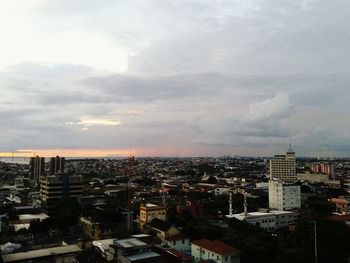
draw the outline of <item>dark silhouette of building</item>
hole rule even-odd
[[[66,158],[62,157],[57,156],[55,157],[50,158],[49,171],[50,175],[53,175],[59,173],[64,173],[65,159]]]
[[[39,183],[40,179],[40,177],[44,175],[45,173],[45,158],[43,157],[35,156],[37,157],[32,157],[30,158],[29,167],[30,174],[32,179],[38,183]]]
[[[82,196],[83,190],[82,176],[78,175],[59,174],[53,175],[42,177],[40,183],[40,197],[41,201],[42,209],[50,215],[55,213],[56,203],[63,199],[77,198]]]

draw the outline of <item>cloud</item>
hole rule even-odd
[[[343,0],[331,1],[322,0],[316,1],[289,1],[273,0],[269,1],[254,1],[254,3],[243,16],[226,13],[222,10],[231,10],[230,1],[224,1],[221,10],[221,14],[217,16],[213,14],[206,25],[202,20],[199,26],[189,34],[178,35],[172,38],[158,39],[151,45],[132,56],[129,62],[129,70],[133,73],[162,73],[212,71],[228,71],[249,74],[253,73],[264,74],[279,73],[288,74],[296,72],[335,72],[346,68],[348,57],[347,47],[346,43],[350,36],[349,28],[345,26],[350,22],[347,13],[350,7],[348,2]],[[195,22],[198,12],[192,10]],[[208,5],[208,7],[212,7],[216,4]]]
[[[0,3],[0,29],[3,34],[0,52],[0,118],[1,128],[0,143],[5,149],[76,148],[141,147],[143,152],[200,155],[212,155],[224,153],[255,155],[283,151],[290,137],[298,153],[315,155],[331,151],[333,155],[346,155],[347,147],[349,124],[348,109],[350,76],[348,72],[350,30],[348,26],[350,5],[347,0],[295,0],[198,0],[102,1],[64,0],[22,2],[15,0]]]
[[[346,116],[339,113],[339,105],[346,105],[350,95],[345,92],[349,77],[344,73],[324,75],[319,74],[259,75],[220,73],[183,73],[179,74],[139,76],[131,75],[98,75],[93,71],[82,69],[83,74],[79,74],[79,67],[67,65],[63,67],[68,70],[59,70],[63,74],[49,73],[41,73],[58,67],[40,65],[38,72],[41,77],[32,77],[24,71],[10,71],[2,74],[2,100],[12,92],[13,96],[10,104],[3,104],[0,114],[3,118],[2,129],[7,141],[4,146],[11,150],[19,143],[23,148],[54,147],[108,147],[139,147],[159,149],[166,146],[167,152],[200,153],[215,153],[235,151],[242,153],[273,153],[273,149],[282,149],[288,142],[288,137],[297,143],[307,141],[310,135],[316,139],[309,141],[309,147],[315,154],[318,143],[316,138],[335,144],[346,139]],[[313,133],[315,126],[327,128],[326,139]],[[338,136],[332,129],[333,124],[342,127],[337,130]],[[28,136],[41,138],[36,141],[27,140]],[[78,70],[77,74],[70,72],[70,68]],[[303,152],[309,152],[302,146]],[[332,118],[336,113],[339,118]]]
[[[85,128],[96,126],[118,126],[122,124],[120,120],[106,119],[99,119],[88,117],[84,117],[79,120],[81,121],[75,122],[68,122],[65,124],[70,125],[79,125],[84,127]]]
[[[249,109],[247,115],[243,119],[248,122],[265,121],[269,119],[276,119],[286,117],[290,115],[291,111],[292,105],[289,98],[289,94],[281,93],[274,96],[276,97],[266,99],[266,100],[259,102],[253,103],[249,105]]]

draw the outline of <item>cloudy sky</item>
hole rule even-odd
[[[43,155],[61,154],[67,156],[125,156],[131,152],[138,156],[214,156],[227,154],[236,155],[266,156],[284,152],[291,141],[298,156],[349,156],[350,150],[350,86],[349,66],[350,62],[350,1],[344,0],[105,0],[1,0],[0,8],[0,152],[16,151],[21,155],[37,153]]]

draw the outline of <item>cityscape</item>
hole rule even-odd
[[[350,160],[349,75],[350,2],[346,0],[111,0],[1,0],[0,8],[0,263],[294,263],[350,263]]]
[[[59,156],[48,158],[36,156],[30,158],[28,163],[1,162],[1,252],[2,262],[205,262],[314,262],[317,257],[319,262],[347,262],[349,255],[348,247],[350,235],[350,158],[298,158],[290,145],[285,154],[279,154],[269,158],[228,156],[215,157],[168,158],[164,157],[142,158],[131,156],[124,158],[67,159]],[[334,238],[338,242],[330,242]]]

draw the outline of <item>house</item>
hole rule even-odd
[[[169,237],[170,237],[182,234],[181,233],[181,231],[169,222],[155,218],[155,219],[152,220],[150,224],[149,224],[153,231],[155,231],[157,236],[158,237],[163,240]]]
[[[161,258],[159,262],[176,263],[193,263],[192,257],[191,256],[177,250],[173,249],[162,248],[157,246],[154,246],[150,249],[152,249],[152,251],[157,253],[161,255]]]
[[[238,249],[228,245],[220,241],[212,241],[205,239],[201,239],[196,241],[192,242],[191,247],[191,253],[193,258],[195,262],[199,262],[205,260],[212,261],[220,263],[240,263],[240,252]]]
[[[150,250],[148,244],[136,238],[126,238],[128,239],[123,239],[115,241],[114,245],[116,248],[116,254],[115,252],[117,262],[130,263],[134,262],[141,263],[143,262],[148,263],[155,263],[160,262],[160,255]]]
[[[76,262],[75,258],[82,250],[76,245],[69,245],[65,246],[60,246],[28,251],[15,253],[7,254],[1,256],[3,262],[40,262],[38,261],[45,262]]]
[[[182,252],[187,252],[191,250],[191,245],[188,237],[185,236],[181,234],[180,235],[170,236],[163,239],[163,244],[168,247],[175,250]]]
[[[297,222],[298,214],[297,212],[289,211],[283,211],[271,210],[273,211],[259,212],[254,212],[235,214],[230,215],[226,215],[227,218],[234,218],[241,221],[245,221],[250,224],[260,227],[268,232],[272,232],[280,228],[286,227]]]
[[[349,214],[350,212],[350,198],[342,197],[338,197],[340,198],[333,198],[329,199],[329,203],[330,202],[334,204],[335,204],[336,208],[336,213],[341,214]]]
[[[29,229],[30,227],[30,223],[34,221],[38,221],[41,222],[49,217],[47,214],[43,213],[38,213],[40,214],[24,214],[18,215],[18,220],[11,220],[9,223],[9,225],[13,226],[15,231],[17,232],[18,231],[21,229]]]
[[[90,238],[94,240],[108,239],[120,236],[123,236],[126,232],[127,231],[126,227],[125,222],[113,222],[107,219],[95,217],[81,217],[80,219],[80,223],[82,227],[84,233]]]
[[[167,211],[167,207],[164,205],[159,205],[148,203],[146,204],[141,204],[140,209],[140,214],[139,221],[141,230],[143,229],[144,225],[150,222],[154,219],[157,218],[162,220],[166,220]]]

